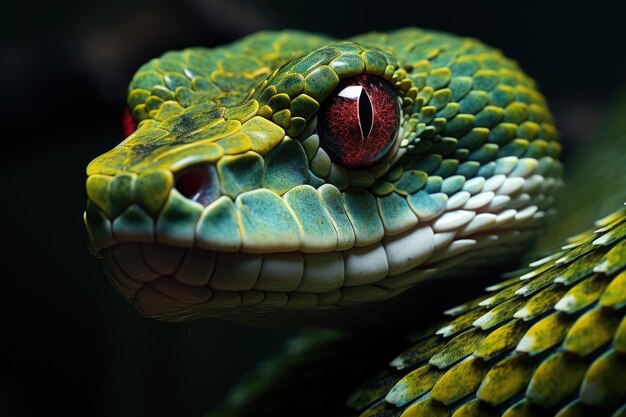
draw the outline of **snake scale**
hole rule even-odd
[[[544,96],[517,63],[480,41],[438,32],[409,28],[387,33],[370,33],[342,41],[298,31],[260,32],[226,46],[169,52],[144,64],[130,81],[126,140],[88,165],[86,221],[91,252],[102,258],[106,273],[117,292],[146,316],[170,322],[212,317],[254,324],[313,324],[366,327],[390,320],[399,311],[421,312],[411,295],[427,293],[429,286],[450,285],[493,267],[519,267],[519,258],[554,215],[555,194],[563,186],[560,138]],[[421,328],[404,328],[411,346],[389,359],[389,367],[354,389],[340,413],[365,416],[626,416],[626,215],[623,209],[596,222],[595,229],[574,236],[562,248],[492,281],[484,294],[446,311],[447,319]]]

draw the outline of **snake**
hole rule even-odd
[[[85,223],[90,251],[101,260],[112,287],[144,316],[163,321],[177,322],[209,317],[262,326],[321,326],[358,329],[365,334],[422,316],[422,320],[393,331],[404,347],[393,355],[378,353],[388,365],[356,387],[343,387],[350,393],[336,415],[372,416],[626,416],[626,212],[623,208],[597,221],[589,231],[567,229],[573,236],[558,248],[520,265],[535,240],[559,214],[555,207],[564,183],[560,135],[546,99],[533,79],[514,60],[478,40],[430,30],[407,28],[384,33],[372,32],[343,40],[296,30],[258,32],[227,45],[210,48],[196,47],[167,52],[140,67],[129,84],[122,143],[94,159],[87,167]],[[323,399],[330,387],[320,383],[316,394]],[[454,293],[461,303],[450,306]]]

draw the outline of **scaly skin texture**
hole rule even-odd
[[[360,318],[359,304],[370,312],[385,311],[387,300],[419,288],[424,281],[457,275],[480,266],[502,264],[520,251],[544,223],[561,182],[560,146],[551,115],[533,80],[499,52],[475,40],[415,29],[406,29],[386,34],[372,33],[341,41],[299,32],[259,33],[227,46],[210,50],[199,48],[167,53],[141,67],[130,84],[128,102],[138,129],[114,149],[94,160],[88,167],[86,223],[94,253],[103,257],[107,273],[118,292],[147,316],[173,321],[209,316],[254,323],[341,321],[350,315]],[[387,81],[399,96],[402,116],[391,151],[378,163],[366,169],[346,169],[328,156],[317,135],[317,111],[341,80],[361,74],[373,75]],[[189,172],[201,172],[199,193],[184,193]]]
[[[430,325],[421,323],[421,305],[408,306],[405,313],[413,318],[399,331],[389,334],[377,329],[359,336],[342,337],[336,333],[306,334],[287,344],[285,351],[263,362],[234,389],[211,417],[271,415],[290,415],[287,410],[313,410],[307,415],[394,416],[410,415],[533,416],[623,416],[626,402],[626,352],[624,348],[626,297],[626,210],[622,210],[597,222],[594,228],[563,241],[553,235],[581,229],[591,214],[595,216],[621,204],[626,176],[622,155],[626,147],[626,127],[623,116],[626,106],[626,95],[624,90],[608,107],[601,124],[584,146],[577,148],[567,159],[569,170],[566,192],[559,205],[559,215],[541,241],[546,254],[534,257],[523,268],[492,279],[487,291],[475,299],[448,310],[442,321],[430,316]],[[449,290],[440,301],[445,302],[454,292]],[[327,381],[335,381],[320,391]],[[349,396],[342,412],[337,412]],[[353,379],[345,375],[358,373]]]
[[[128,103],[138,128],[118,146],[88,166],[86,224],[94,253],[104,258],[105,269],[117,291],[147,316],[165,320],[184,320],[207,316],[251,322],[314,321],[321,316],[339,319],[357,305],[376,312],[389,307],[398,294],[422,289],[424,280],[453,276],[477,267],[507,262],[543,224],[561,181],[558,136],[543,97],[515,63],[480,42],[439,33],[408,29],[386,34],[367,34],[344,42],[300,32],[260,33],[226,47],[171,52],[142,66],[131,82]],[[625,415],[626,379],[626,216],[624,210],[597,223],[598,229],[573,238],[569,245],[490,286],[487,294],[446,312],[451,318],[412,335],[412,346],[391,361],[391,367],[358,388],[348,399],[346,412],[364,416],[534,416]],[[364,170],[346,169],[327,155],[317,133],[317,111],[341,80],[363,73],[383,78],[397,91],[403,114],[391,151],[377,164]],[[420,314],[420,306],[413,304],[410,314]]]
[[[509,416],[623,416],[626,411],[626,262],[626,208],[596,223],[597,228],[571,238],[569,243],[560,250],[534,262],[528,267],[508,274],[503,281],[489,287],[483,296],[447,311],[450,319],[412,337],[413,345],[390,362],[390,368],[354,391],[347,404],[364,416]]]
[[[329,331],[306,332],[288,344],[283,352],[261,363],[256,371],[247,376],[209,417],[243,417],[261,415],[291,415],[288,410],[309,410],[303,415],[352,416],[561,416],[622,416],[626,408],[626,317],[626,208],[595,223],[594,228],[569,239],[569,243],[522,268],[503,275],[479,297],[446,311],[446,318],[424,328],[410,322],[400,335],[373,330],[370,334],[348,337]],[[349,396],[345,393],[354,383],[345,375],[350,373],[361,373],[354,379],[368,379]],[[358,370],[382,360],[389,364],[370,370],[370,379]],[[414,306],[406,312],[419,317],[419,306]]]

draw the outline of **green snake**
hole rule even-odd
[[[103,260],[106,273],[117,292],[146,316],[171,322],[210,317],[255,324],[318,324],[372,329],[409,310],[419,315],[416,295],[427,296],[430,287],[460,282],[488,268],[519,266],[516,261],[554,215],[555,195],[563,183],[559,135],[544,97],[515,61],[479,41],[438,32],[409,28],[388,33],[370,33],[342,41],[298,31],[260,32],[226,46],[169,52],[141,66],[129,84],[128,107],[134,123],[126,140],[91,162],[87,169],[87,205],[84,216],[91,251]],[[410,330],[411,347],[390,360],[390,367],[352,392],[343,413],[366,416],[437,416],[626,415],[626,217],[623,210],[598,222],[596,229],[573,238],[568,245],[488,286],[486,294],[447,311],[448,321]],[[446,300],[431,300],[433,304],[444,306]]]

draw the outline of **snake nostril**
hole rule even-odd
[[[177,182],[176,187],[181,194],[188,198],[192,199],[195,195],[201,191],[202,186],[205,181],[205,174],[200,168],[196,168],[188,171],[179,177]]]
[[[219,189],[215,180],[215,168],[212,166],[196,166],[181,172],[176,181],[176,189],[184,196],[189,199],[197,202],[205,206],[209,205],[212,202],[219,196]]]

